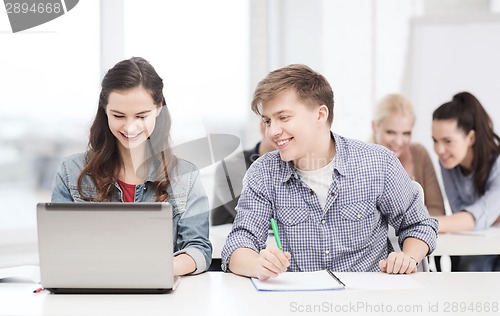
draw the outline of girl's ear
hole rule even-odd
[[[318,109],[318,120],[321,121],[326,122],[328,120],[329,112],[328,107],[325,105],[321,105]]]
[[[470,146],[473,146],[475,143],[475,130],[470,130],[466,137],[468,138]]]

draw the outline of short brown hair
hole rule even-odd
[[[314,71],[306,65],[298,64],[291,64],[291,65],[272,71],[262,80],[258,84],[254,93],[251,108],[256,114],[261,115],[260,108],[262,104],[274,99],[281,93],[285,91],[292,90],[296,92],[299,99],[309,105],[313,106],[326,105],[329,111],[328,122],[331,124],[333,120],[333,114],[334,98],[332,88],[324,76]]]

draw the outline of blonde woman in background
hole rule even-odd
[[[445,215],[444,206],[442,194],[437,179],[434,167],[427,151],[421,144],[411,144],[412,129],[415,122],[415,117],[412,105],[408,99],[402,95],[396,94],[389,94],[380,100],[376,107],[374,118],[372,122],[373,136],[373,142],[385,146],[396,155],[404,168],[411,178],[419,183],[423,187],[424,191],[425,204],[431,216]]]

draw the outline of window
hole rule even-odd
[[[179,143],[206,136],[207,133],[230,133],[240,136],[243,132],[248,113],[250,95],[248,86],[249,68],[249,1],[219,0],[210,1],[200,0],[176,1],[162,1],[148,0],[125,2],[124,11],[125,38],[124,49],[124,57],[140,56],[149,60],[164,80],[165,85],[164,92],[172,117],[173,141]]]
[[[100,59],[99,40],[100,10],[98,1],[80,1],[77,6],[62,16],[45,24],[19,33],[12,33],[5,10],[0,12],[0,68],[2,72],[0,83],[2,90],[0,97],[0,152],[0,199],[2,203],[0,210],[0,236],[8,236],[8,238],[0,238],[0,265],[37,263],[36,249],[29,257],[17,255],[19,250],[28,247],[31,251],[36,245],[36,219],[35,206],[37,202],[50,201],[50,189],[55,170],[61,158],[67,154],[85,150],[89,124],[96,110],[100,80],[99,75]]]

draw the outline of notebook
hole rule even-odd
[[[173,262],[172,208],[169,203],[38,203],[37,208],[37,217],[40,275],[42,286],[54,293],[164,293],[175,288],[178,278],[174,278]]]
[[[314,291],[337,290],[344,289],[345,285],[331,270],[320,270],[319,271],[309,272],[285,272],[274,278],[272,278],[262,281],[253,277],[251,280],[255,288],[259,291]]]

